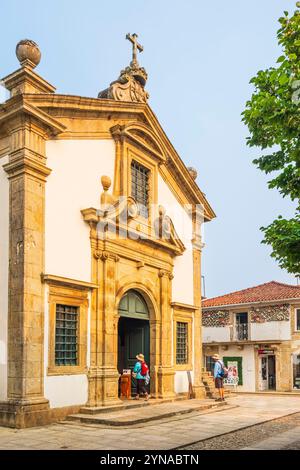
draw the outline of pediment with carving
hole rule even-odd
[[[155,134],[151,128],[147,125],[142,124],[138,122],[130,122],[125,125],[119,125],[113,126],[110,130],[112,135],[115,140],[129,140],[134,144],[142,148],[142,150],[149,152],[154,157],[161,162],[165,162],[167,158],[165,149],[158,135]]]

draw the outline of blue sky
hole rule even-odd
[[[119,71],[130,62],[130,45],[124,38],[127,32],[137,32],[145,52],[138,58],[149,74],[147,89],[150,94],[150,104],[172,142],[186,164],[198,168],[198,185],[206,194],[217,215],[216,219],[205,226],[205,248],[203,252],[203,273],[205,277],[207,296],[213,296],[273,280],[296,283],[294,277],[279,269],[275,261],[270,258],[270,248],[260,244],[262,237],[259,227],[268,224],[279,214],[289,216],[293,214],[293,206],[289,200],[283,200],[275,190],[268,190],[266,177],[251,162],[259,153],[259,149],[247,149],[245,142],[248,130],[242,125],[240,115],[246,101],[251,95],[250,79],[258,70],[273,65],[280,54],[276,39],[277,20],[284,10],[294,11],[295,0],[253,0],[249,1],[231,0],[216,0],[212,2],[201,0],[138,0],[109,2],[100,0],[54,0],[35,1],[10,0],[1,6],[0,42],[1,46],[0,75],[4,76],[16,69],[18,65],[14,50],[19,39],[29,38],[37,41],[42,52],[42,59],[37,72],[58,88],[56,92],[61,93],[97,97],[97,93],[118,77]]]

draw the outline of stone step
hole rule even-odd
[[[138,400],[133,399],[120,400],[120,403],[115,405],[96,407],[87,407],[87,406],[80,408],[79,413],[82,414],[89,414],[87,415],[96,414],[111,413],[120,411],[124,410],[133,409],[144,407],[151,405],[158,405],[167,403],[171,403],[179,401],[187,400],[186,396],[175,396],[177,397],[161,399],[156,399],[150,398],[149,401],[146,401],[142,398]]]
[[[129,426],[159,420],[189,413],[216,409],[227,405],[227,402],[213,402],[209,399],[203,400],[192,399],[194,400],[185,400],[169,403],[162,403],[157,406],[153,406],[150,401],[149,405],[139,409],[129,408],[120,410],[113,413],[110,412],[94,414],[80,413],[68,416],[65,422],[69,422],[85,424],[104,425],[117,427],[118,426]]]

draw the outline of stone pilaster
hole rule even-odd
[[[118,395],[118,383],[119,375],[117,369],[117,343],[118,337],[117,318],[115,315],[115,302],[116,294],[115,290],[116,282],[116,266],[118,262],[118,257],[105,251],[101,252],[95,250],[94,255],[94,275],[99,287],[94,295],[93,303],[91,331],[91,342],[92,346],[91,355],[91,366],[88,374],[89,384],[89,390],[88,407],[97,407],[115,404],[120,402]]]
[[[171,301],[171,281],[173,276],[169,271],[159,270],[160,288],[160,325],[161,329],[160,336],[160,365],[158,368],[158,394],[160,398],[172,398],[175,396],[174,387],[174,380],[175,372],[172,363],[172,351],[173,347],[172,338],[172,321],[170,299]]]
[[[42,424],[49,406],[44,396],[43,382],[44,374],[44,292],[41,278],[41,274],[44,270],[44,219],[45,181],[51,170],[46,167],[45,150],[45,133],[27,117],[23,116],[11,123],[10,136],[10,154],[9,163],[4,166],[10,182],[10,226],[9,241],[10,245],[9,284],[8,339],[8,402],[0,403],[0,422],[4,424],[19,427]]]
[[[288,342],[284,342],[279,346],[274,346],[275,351],[276,363],[275,365],[276,369],[276,391],[280,392],[284,392],[293,390],[292,378],[293,376],[291,361],[291,357],[292,351],[291,346],[291,342],[287,341]]]
[[[196,308],[194,314],[194,381],[193,385],[195,396],[195,398],[205,398],[205,388],[202,381],[202,357],[203,353],[202,348],[202,321],[201,300],[202,296],[201,281],[201,251],[203,245],[201,241],[201,223],[203,218],[203,214],[201,208],[196,208],[193,215],[193,228],[194,232],[193,239],[193,264],[194,294],[194,305]]]

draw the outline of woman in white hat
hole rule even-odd
[[[144,355],[140,353],[136,357],[137,361],[134,367],[133,374],[136,379],[137,383],[137,394],[135,398],[139,399],[140,395],[144,393],[145,399],[147,402],[149,399],[149,395],[146,390],[145,383],[147,376],[149,376],[149,369],[145,361],[144,356]]]

